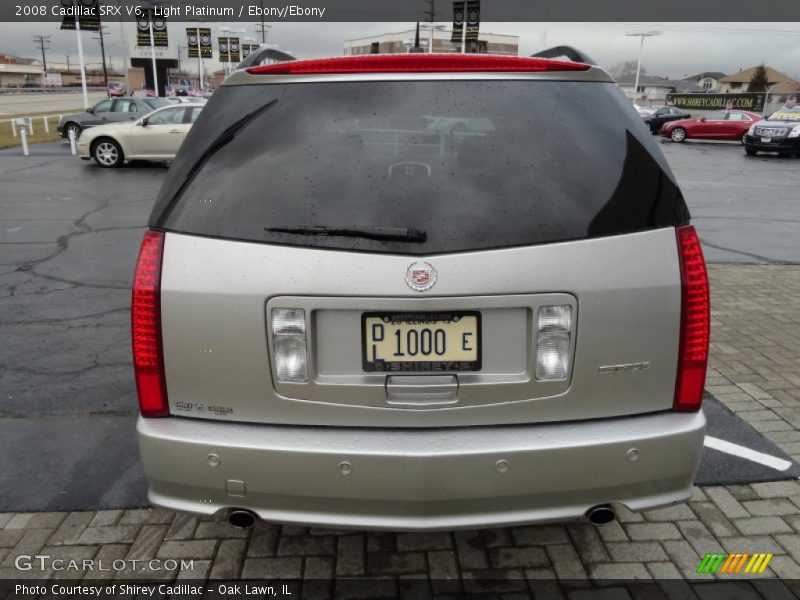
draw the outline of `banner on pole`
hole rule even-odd
[[[242,60],[246,59],[250,54],[254,52],[259,48],[259,44],[242,44],[241,48],[242,54]]]
[[[453,4],[453,27],[451,39],[451,42],[461,44],[465,17],[466,3],[464,0],[456,0]]]
[[[60,30],[76,30],[76,14],[79,21],[81,30],[90,31],[98,31],[100,27],[100,17],[99,0],[61,0],[61,5],[64,10],[65,15],[62,19]]]
[[[211,32],[211,28],[199,28],[199,40],[198,37],[198,28],[186,28],[187,36],[188,54],[189,58],[198,58],[198,41],[202,59],[212,58]]]
[[[229,46],[228,37],[218,37],[219,55],[219,62],[230,62]]]
[[[240,52],[239,37],[219,37],[218,39],[220,56],[220,62],[234,62],[238,63],[241,59]]]
[[[153,34],[153,46],[165,48],[169,46],[167,26],[166,20],[162,17],[158,16],[154,17],[151,9],[147,11],[136,21],[137,29],[137,46],[150,46],[150,24],[152,20]]]
[[[470,0],[467,2],[466,17],[466,41],[478,41],[480,21],[480,0]]]
[[[241,60],[240,43],[240,39],[237,37],[230,37],[229,40],[229,54],[230,62],[239,63]]]

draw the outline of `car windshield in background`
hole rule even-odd
[[[767,120],[771,121],[775,120],[790,121],[800,121],[800,107],[790,108],[784,107],[769,116]]]
[[[644,148],[654,142],[639,133],[639,126],[621,94],[597,87],[611,84],[512,81],[341,82],[222,87],[209,102],[226,106],[210,120],[199,117],[167,179],[150,225],[178,232],[270,243],[413,254],[451,252],[542,243],[673,225],[686,210],[665,164],[656,162]],[[385,239],[329,233],[378,227],[426,232],[425,242],[393,235]],[[229,135],[226,130],[242,116],[276,99],[275,105]],[[309,235],[304,229],[327,228],[326,235]]]
[[[165,98],[148,98],[143,100],[146,104],[154,110],[166,106],[172,105],[172,102]]]

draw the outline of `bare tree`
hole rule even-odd
[[[630,60],[618,63],[608,69],[608,73],[615,79],[626,76],[635,76],[637,67],[637,60]],[[642,76],[646,74],[646,69],[642,65],[640,73]]]

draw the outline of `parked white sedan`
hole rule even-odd
[[[106,168],[120,167],[127,161],[136,159],[153,160],[172,160],[204,105],[199,103],[166,106],[157,110],[136,121],[104,125],[85,130],[81,135],[77,143],[78,155],[85,160],[94,159],[98,166]]]

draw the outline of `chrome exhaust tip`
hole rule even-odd
[[[255,524],[257,517],[253,512],[246,509],[232,509],[228,516],[228,523],[234,527],[241,529],[249,529]]]
[[[610,524],[616,520],[616,514],[613,508],[609,504],[598,505],[589,509],[585,514],[591,523],[597,526]]]

